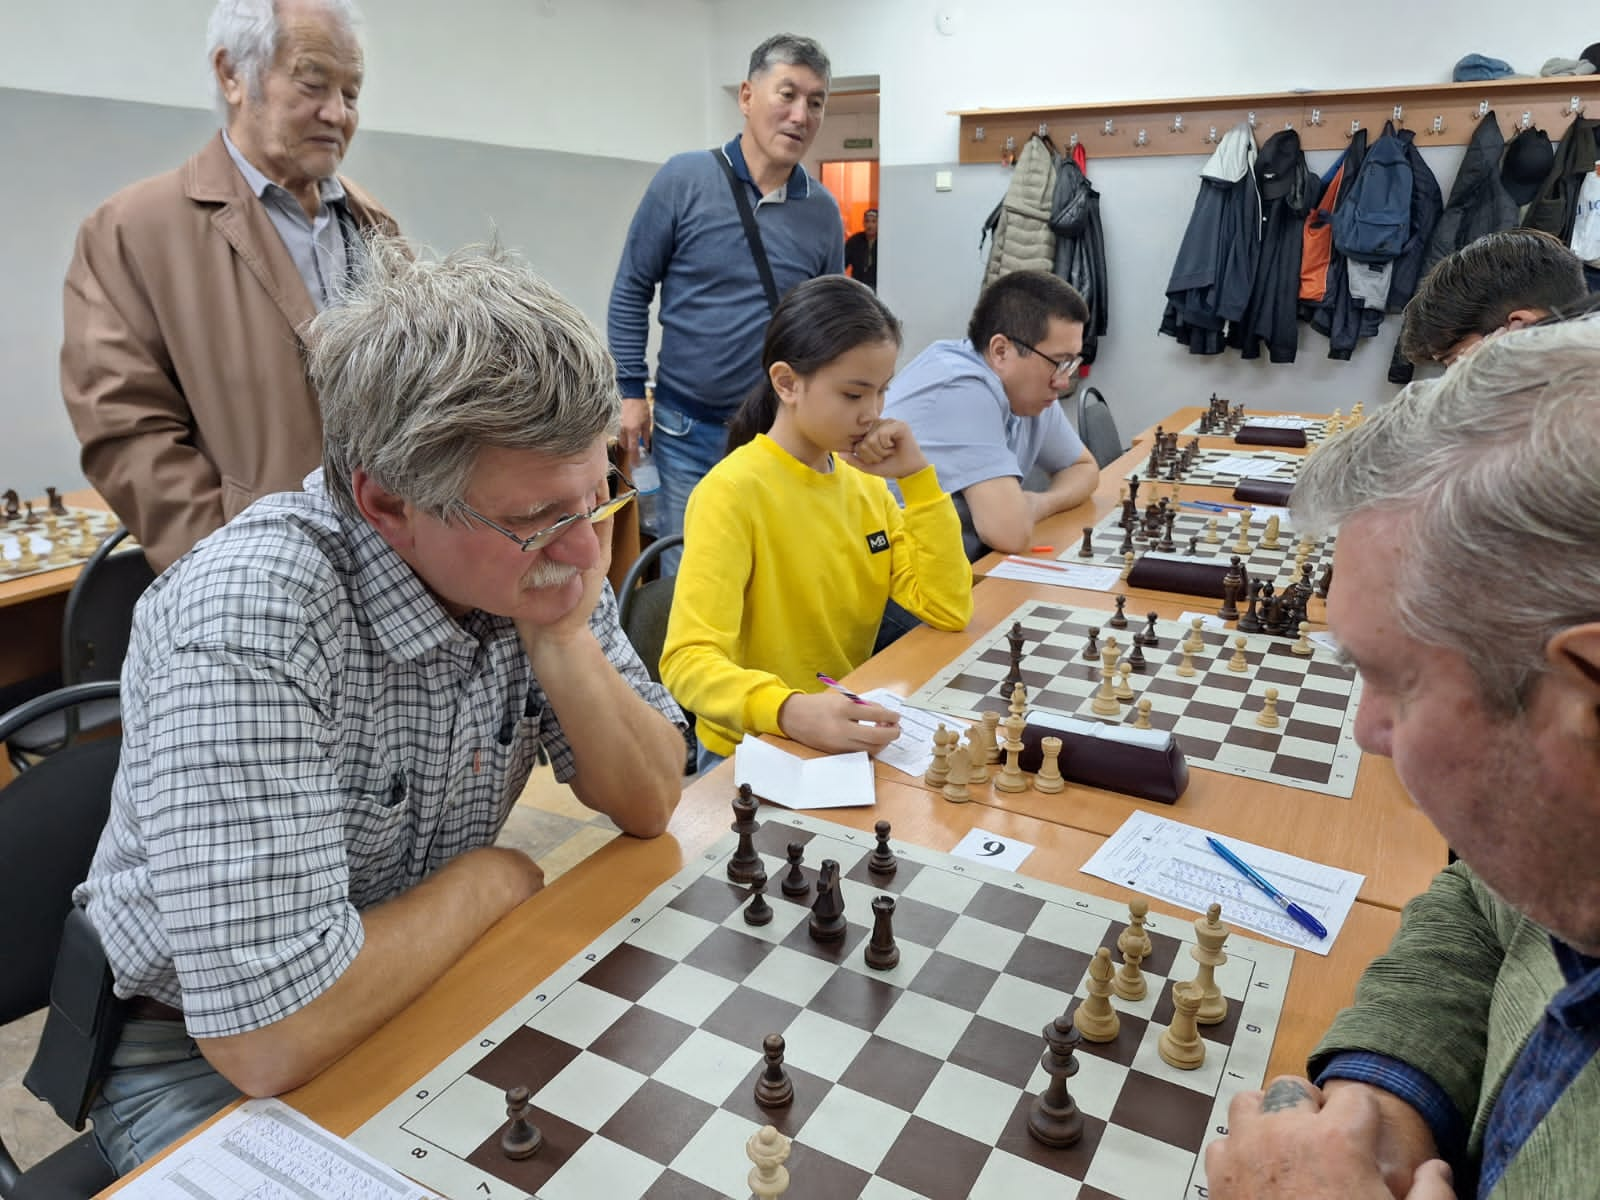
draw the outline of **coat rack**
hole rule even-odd
[[[1094,158],[1208,154],[1226,131],[1243,120],[1256,129],[1258,142],[1284,127],[1298,129],[1303,149],[1341,149],[1357,129],[1380,130],[1386,121],[1415,130],[1419,146],[1467,144],[1484,112],[1493,109],[1508,139],[1527,125],[1539,126],[1557,138],[1575,114],[1600,115],[1600,75],[1502,79],[1490,81],[1339,90],[967,110],[951,113],[960,119],[960,163],[1002,162],[1007,142],[1017,149],[1035,132],[1048,133],[1059,147],[1082,142]]]

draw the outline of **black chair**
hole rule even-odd
[[[69,594],[64,613],[61,655],[61,677],[63,685],[118,679],[128,646],[134,605],[155,577],[141,549],[131,548],[116,552],[116,548],[129,534],[120,527],[103,540],[85,564]],[[27,770],[34,762],[71,744],[80,733],[102,730],[120,718],[120,705],[114,697],[49,713],[2,740],[18,773]]]
[[[116,1013],[102,1010],[105,1025],[81,1019],[83,1012],[106,1007],[108,971],[88,923],[71,903],[71,891],[85,878],[109,810],[110,796],[120,751],[120,736],[81,739],[41,761],[0,790],[0,911],[7,915],[0,927],[0,1025],[8,1024],[49,1004],[52,1010],[25,1084],[80,1131],[98,1079],[117,1036]],[[117,1178],[87,1133],[23,1174],[8,1150],[0,1143],[0,1200],[93,1195]],[[0,742],[40,718],[77,705],[116,700],[119,684],[102,680],[59,689],[0,716]],[[54,972],[70,913],[78,948],[88,947],[88,957],[73,959],[74,971]]]
[[[1096,387],[1082,389],[1078,397],[1077,423],[1080,438],[1102,469],[1128,449],[1123,444],[1108,403]]]
[[[665,637],[675,583],[675,576],[665,576],[641,583],[653,565],[665,551],[683,544],[682,535],[672,535],[652,541],[631,566],[624,578],[619,598],[619,623],[654,680],[660,682],[659,663]]]

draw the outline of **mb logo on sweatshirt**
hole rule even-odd
[[[881,530],[866,534],[866,542],[870,552],[874,554],[880,553],[888,550],[890,546],[886,531]]]

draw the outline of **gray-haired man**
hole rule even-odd
[[[208,58],[224,128],[179,169],[130,185],[104,202],[83,222],[65,282],[61,385],[66,408],[82,445],[82,469],[161,570],[259,496],[294,487],[321,458],[321,430],[315,396],[304,375],[303,326],[336,299],[359,255],[362,236],[374,228],[394,233],[394,223],[369,195],[335,173],[356,132],[364,63],[351,0],[219,0],[208,27]]]
[[[541,869],[520,852],[492,845],[542,746],[579,799],[637,837],[660,834],[678,800],[687,726],[675,703],[649,676],[621,632],[607,579],[610,517],[633,493],[609,467],[604,446],[618,414],[611,360],[584,317],[525,269],[491,253],[417,263],[396,244],[376,243],[364,280],[312,325],[309,367],[326,415],[325,465],[297,491],[259,501],[158,580],[139,604],[125,672],[123,754],[107,827],[79,899],[100,936],[131,1019],[93,1115],[100,1144],[119,1170],[140,1162],[237,1094],[273,1095],[309,1080],[425,990],[481,933],[542,886]]]
[[[1355,730],[1364,749],[1390,757],[1412,797],[1460,855],[1405,912],[1395,943],[1363,974],[1354,1005],[1339,1016],[1309,1062],[1312,1080],[1284,1078],[1232,1102],[1229,1135],[1208,1150],[1207,1173],[1212,1197],[1379,1198],[1592,1196],[1600,1169],[1600,815],[1600,421],[1600,316],[1490,337],[1438,381],[1419,384],[1307,462],[1292,499],[1298,524],[1339,527],[1328,623],[1365,683]]]

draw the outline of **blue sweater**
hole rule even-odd
[[[644,396],[649,307],[659,284],[662,337],[656,373],[656,399],[700,417],[703,409],[725,419],[761,379],[760,353],[770,311],[726,176],[711,152],[702,150],[675,155],[656,173],[637,209],[624,246],[608,306],[608,343],[616,362],[622,396]],[[747,188],[780,296],[805,279],[843,271],[843,226],[835,199],[797,164],[784,186],[764,199],[758,195],[736,137],[720,150]]]

